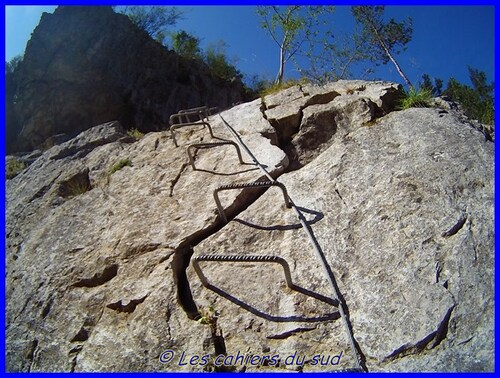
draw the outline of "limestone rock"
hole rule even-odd
[[[48,150],[15,157],[26,162],[27,168],[6,183],[6,368],[11,371],[336,371],[353,368],[355,360],[329,281],[294,210],[287,207],[281,188],[222,190],[218,196],[229,223],[223,223],[214,200],[214,190],[222,185],[241,184],[269,179],[254,165],[254,157],[281,183],[312,229],[340,293],[364,369],[371,371],[492,371],[494,359],[493,222],[493,144],[454,109],[417,109],[390,111],[399,92],[395,83],[336,82],[323,87],[302,87],[237,106],[209,119],[214,138],[202,126],[187,126],[174,131],[179,148],[174,146],[170,131],[150,132],[138,141],[128,136],[120,123],[109,121]],[[292,286],[278,260],[235,262],[199,261],[202,274],[211,286],[206,288],[193,268],[194,257],[203,255],[280,256],[289,266]],[[301,119],[286,143],[268,112],[293,115],[292,107]],[[191,144],[235,141],[227,122],[253,154],[241,149],[242,164],[233,144],[190,146],[194,167],[189,162],[187,150]],[[289,147],[294,147],[302,167],[295,166]]]
[[[395,84],[386,82],[339,81],[321,87],[309,85],[303,87],[298,85],[272,95],[266,96],[263,100],[266,117],[276,130],[281,144],[289,156],[294,167],[299,167],[311,161],[328,147],[328,141],[338,132],[345,134],[393,110],[402,95],[401,87]]]
[[[369,371],[492,371],[494,358],[493,309],[493,145],[467,125],[458,123],[451,113],[444,115],[434,109],[412,109],[390,114],[371,126],[360,127],[342,138],[334,138],[330,147],[304,168],[279,178],[310,223],[346,301],[354,335]],[[321,301],[286,289],[282,272],[272,264],[203,262],[202,268],[211,283],[224,292],[225,296],[203,287],[192,270],[190,276],[195,300],[221,308],[220,326],[225,334],[228,353],[269,343],[272,351],[284,357],[295,349],[312,358],[316,353],[335,354],[343,352],[340,368],[352,368],[353,357],[339,321],[304,323],[308,314],[323,316],[329,311]],[[291,267],[293,280],[301,287],[321,295],[330,296],[325,276],[293,211],[285,209],[279,190],[270,190],[227,226],[195,248],[195,256],[206,253],[229,254],[271,254],[283,257]],[[313,329],[287,336],[286,342],[269,341],[270,336],[301,328]],[[275,323],[264,320],[265,316],[290,319],[290,323]],[[229,296],[238,298],[250,309],[230,303]],[[252,308],[265,314],[256,322]],[[247,325],[259,323],[259,333]],[[306,364],[303,371],[318,369]]]

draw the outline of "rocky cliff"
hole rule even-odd
[[[131,139],[117,121],[89,129],[66,143],[23,157],[27,168],[7,183],[6,361],[8,371],[405,371],[492,371],[494,366],[493,213],[493,144],[451,108],[393,110],[401,92],[395,83],[342,81],[321,87],[297,86],[209,117],[214,139],[201,126],[176,129],[177,148],[169,131],[150,132],[139,140]],[[235,144],[203,146],[189,146],[201,142],[236,142],[244,162],[240,162]],[[259,188],[230,189],[236,185],[259,181]],[[262,183],[276,179],[281,185],[265,189]],[[222,218],[214,198],[218,198],[227,223]]]
[[[137,128],[144,131],[159,130],[167,126],[169,116],[181,108],[188,108],[203,104],[224,108],[243,99],[244,87],[238,78],[231,82],[214,76],[204,64],[183,58],[163,47],[138,28],[125,16],[114,12],[110,6],[59,6],[53,14],[44,13],[27,46],[23,60],[16,75],[15,105],[7,108],[11,125],[7,125],[10,151],[26,151],[40,146],[50,137],[60,134],[66,134],[73,137],[80,132],[101,123],[118,119],[125,128]]]

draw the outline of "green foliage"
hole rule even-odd
[[[304,55],[307,59],[310,66],[306,69],[299,69],[300,73],[308,78],[312,81],[322,85],[328,82],[344,79],[353,79],[352,72],[354,66],[359,66],[359,72],[363,71],[362,63],[369,59],[367,53],[363,51],[362,41],[358,35],[354,33],[344,33],[341,31],[335,31],[329,30],[317,38],[308,38],[305,44]],[[364,74],[358,74],[357,79],[361,79],[373,71],[372,64],[364,69]]]
[[[186,58],[192,59],[201,58],[202,56],[200,45],[200,39],[190,34],[183,30],[171,34],[170,37],[172,41],[172,47],[175,52],[180,55]]]
[[[319,31],[319,27],[325,25],[327,21],[321,18],[322,16],[331,14],[334,9],[332,6],[289,6],[285,7],[269,6],[257,6],[257,13],[262,19],[261,27],[267,32],[279,48],[279,70],[276,79],[277,84],[282,83],[284,76],[284,71],[286,63],[299,52],[304,41],[318,35]]]
[[[395,66],[398,72],[411,89],[412,85],[393,56],[407,49],[406,46],[411,40],[413,31],[412,19],[408,18],[401,22],[397,22],[392,18],[386,23],[383,18],[385,6],[352,6],[351,11],[357,24],[361,29],[358,39],[359,48],[363,51],[364,56],[376,64],[385,64],[391,61]]]
[[[282,90],[292,87],[296,85],[304,85],[310,82],[307,78],[302,78],[299,80],[292,79],[279,83],[273,83],[268,86],[264,88],[259,92],[262,98],[263,97],[264,97],[271,94],[276,93]]]
[[[443,80],[439,79],[440,78],[435,78],[433,83],[428,74],[423,74],[422,76],[422,80],[419,84],[419,88],[422,90],[426,90],[431,92],[433,96],[439,96],[442,94],[442,90]]]
[[[26,168],[26,164],[22,161],[17,159],[12,159],[7,162],[6,167],[6,177],[7,179],[11,179],[18,175],[20,173]]]
[[[485,124],[494,124],[494,83],[487,83],[486,73],[468,66],[469,76],[472,87],[459,82],[454,78],[449,79],[446,89],[442,90],[443,84],[443,79],[436,78],[432,81],[428,74],[422,75],[422,80],[419,84],[420,89],[429,91],[435,96],[439,96],[443,95],[448,97],[453,101],[460,103],[463,109],[468,116]]]
[[[406,93],[404,98],[400,102],[398,108],[404,110],[411,108],[418,107],[431,107],[432,92],[427,89],[422,89],[416,90],[415,88],[411,87],[407,93]]]
[[[226,49],[227,45],[222,40],[215,44],[213,43],[208,46],[205,52],[202,52],[200,45],[200,39],[182,30],[171,34],[172,46],[173,50],[180,55],[186,58],[204,61],[207,65],[210,71],[215,76],[227,80],[232,80],[236,78],[242,79],[242,75],[228,59],[226,53]]]
[[[494,83],[487,84],[486,81],[487,80],[485,72],[478,70],[468,66],[469,76],[475,91],[482,100],[493,100]]]
[[[145,31],[153,38],[161,43],[165,35],[167,28],[176,24],[178,20],[182,18],[183,13],[175,7],[157,6],[127,6],[118,9],[119,12],[128,16],[133,23],[141,29]]]
[[[213,306],[209,306],[207,309],[201,308],[200,311],[200,315],[201,315],[197,320],[200,324],[207,325],[209,325],[211,329],[213,335],[215,335],[217,327],[217,325],[218,315]]]
[[[208,66],[212,74],[225,80],[232,80],[236,78],[241,80],[243,75],[237,70],[235,66],[229,62],[225,51],[227,46],[224,41],[220,41],[216,44],[210,44],[207,48],[205,52],[205,62]]]
[[[471,80],[473,87],[470,87],[464,84],[459,83],[456,79],[452,78],[448,81],[447,88],[443,91],[443,95],[450,97],[454,101],[460,103],[468,116],[485,124],[494,124],[494,83],[487,84],[486,79],[486,75],[484,72],[468,67],[470,80]]]
[[[141,131],[136,128],[134,128],[127,131],[127,135],[136,139],[140,139],[145,135]]]
[[[362,29],[362,33],[371,51],[370,58],[373,62],[378,62],[385,64],[389,62],[390,58],[387,53],[386,49],[396,54],[402,51],[406,50],[406,45],[411,41],[413,30],[412,19],[408,18],[401,22],[397,22],[393,19],[390,19],[389,22],[384,22],[383,15],[385,8],[384,6],[352,6],[351,11],[355,20]]]
[[[273,85],[273,81],[260,75],[255,74],[247,79],[247,84],[249,89],[255,93],[259,94],[265,90]]]
[[[126,159],[122,159],[116,163],[110,168],[109,173],[111,175],[116,172],[120,170],[126,166],[132,166],[132,163],[130,159],[128,158],[124,158]]]

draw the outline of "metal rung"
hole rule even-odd
[[[203,274],[199,265],[198,262],[202,261],[223,262],[263,262],[278,263],[283,267],[287,286],[292,289],[295,288],[291,278],[290,268],[286,260],[280,257],[272,255],[263,256],[261,255],[225,255],[210,254],[206,255],[201,255],[193,259],[193,266],[204,287],[208,287],[210,286],[207,279]]]
[[[219,108],[217,107],[213,107],[209,108],[206,106],[203,106],[199,107],[179,110],[177,114],[181,114],[185,115],[185,113],[187,113],[200,112],[204,113],[206,118],[211,115],[219,112]]]
[[[208,121],[209,114],[210,116],[209,109],[207,106],[201,106],[201,107],[179,110],[178,113],[180,115],[187,115],[189,114],[194,115],[198,115],[200,118],[200,120],[207,119]],[[189,121],[188,117],[186,117],[186,120]]]
[[[189,161],[194,171],[195,170],[196,170],[193,157],[191,153],[191,149],[198,148],[211,147],[215,147],[225,145],[231,145],[235,146],[239,160],[241,164],[244,164],[238,144],[234,142],[230,141],[221,141],[223,142],[201,143],[193,144],[189,146],[188,145],[187,152],[189,159]]]
[[[206,115],[206,112],[201,110],[182,110],[175,114],[172,114],[169,119],[170,125],[180,124],[187,123],[192,123],[193,121],[190,120],[189,116],[194,116],[198,117],[198,120],[194,122],[202,121],[203,121],[204,117],[204,112]]]
[[[195,112],[208,110],[208,107],[206,106],[199,106],[201,107],[197,107],[188,109],[183,109],[178,111],[179,114],[184,113]]]
[[[221,186],[215,189],[213,193],[214,199],[216,203],[220,217],[227,224],[227,219],[224,213],[220,200],[218,196],[218,192],[224,190],[242,189],[247,188],[254,188],[265,187],[278,186],[283,192],[285,203],[287,208],[291,208],[291,205],[286,188],[282,183],[275,181],[260,181],[262,182],[257,182],[238,184],[230,184]]]
[[[287,287],[293,290],[312,297],[336,307],[339,307],[339,302],[333,299],[311,291],[298,286],[293,283],[289,266],[286,260],[278,256],[272,255],[228,255],[208,254],[206,255],[201,255],[193,258],[193,267],[204,286],[210,289],[213,288],[204,275],[199,265],[199,261],[225,262],[254,262],[277,263],[283,267]]]
[[[202,122],[185,123],[175,124],[170,127],[170,130],[173,141],[175,146],[178,147],[177,141],[176,140],[174,131],[179,128],[189,126],[198,126],[202,125],[208,128],[211,137],[214,138],[213,132],[211,127],[209,123],[204,121],[200,121]]]

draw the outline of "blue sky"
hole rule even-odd
[[[409,16],[413,18],[413,38],[406,51],[398,55],[398,60],[403,69],[414,83],[418,82],[424,72],[447,81],[452,76],[465,83],[469,83],[467,69],[468,65],[486,72],[489,80],[494,81],[494,6],[386,6],[386,16],[400,20]],[[238,69],[249,76],[257,74],[270,79],[274,78],[278,69],[278,48],[260,27],[260,21],[253,6],[188,6],[180,7],[185,13],[184,18],[173,29],[182,29],[200,38],[203,47],[223,39],[227,45],[227,55],[234,60]],[[6,11],[6,61],[24,51],[27,42],[43,11],[52,12],[55,7],[33,6],[7,6]],[[331,21],[339,30],[349,31],[353,23],[348,6],[337,6]],[[402,82],[391,63],[376,69],[375,74],[368,78]],[[285,77],[295,77],[299,74],[291,63],[285,70]]]

